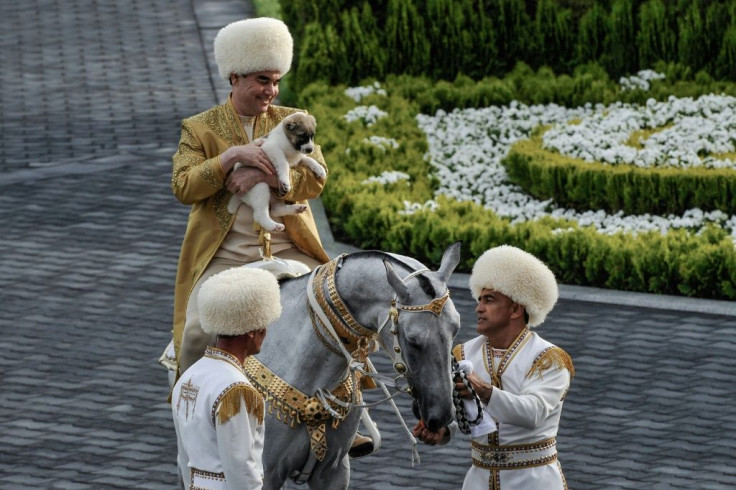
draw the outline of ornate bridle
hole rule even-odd
[[[408,313],[427,312],[440,316],[449,297],[449,289],[441,296],[424,305],[403,305],[399,303],[397,293],[393,296],[386,318],[375,332],[360,325],[355,319],[339,295],[335,282],[335,276],[346,254],[342,254],[326,264],[319,267],[312,272],[307,289],[308,293],[308,308],[316,335],[329,350],[345,357],[356,392],[360,376],[368,376],[378,382],[387,398],[372,405],[387,401],[391,403],[394,411],[412,443],[412,463],[420,460],[416,440],[404,420],[392,398],[397,394],[405,391],[415,398],[410,386],[400,389],[397,385],[399,378],[406,377],[407,367],[399,342],[399,318],[401,310]],[[380,337],[382,330],[390,323],[393,342],[391,349],[386,349],[398,376],[391,378],[386,378],[377,373],[367,357],[373,350],[373,342]],[[325,407],[328,402],[340,403],[328,394],[319,389],[317,396],[325,400]],[[420,274],[430,271],[426,267],[411,273],[401,280],[405,284],[410,279]],[[344,417],[356,404],[356,394],[354,390],[351,403],[347,406],[343,403]],[[338,349],[329,344],[321,333],[320,326],[325,330],[326,334],[336,342]],[[392,395],[388,392],[383,379],[392,383],[397,392]],[[327,290],[332,306],[327,302],[324,292],[323,284],[327,284]]]
[[[375,332],[360,325],[352,315],[340,297],[335,284],[335,276],[346,254],[342,254],[326,264],[321,266],[313,271],[308,288],[309,295],[308,304],[310,314],[314,314],[323,328],[336,343],[341,352],[348,362],[349,367],[354,367],[364,374],[375,376],[371,373],[366,373],[362,366],[355,366],[355,362],[364,363],[371,350],[371,342],[379,338],[384,328],[390,323],[393,342],[392,348],[387,350],[393,362],[394,370],[401,376],[405,376],[407,368],[398,339],[398,324],[400,312],[428,312],[440,316],[449,297],[449,289],[441,296],[424,305],[403,305],[399,303],[397,294],[393,295],[387,317]],[[320,340],[334,353],[334,348],[326,342],[318,327],[317,322],[313,321],[313,326]],[[401,281],[405,283],[410,279],[418,275],[430,271],[424,268],[412,272]],[[326,284],[331,306],[326,299],[322,284]]]

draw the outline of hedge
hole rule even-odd
[[[736,171],[732,169],[711,169],[701,168],[687,169],[661,168],[645,169],[628,165],[607,165],[564,156],[542,148],[542,131],[530,139],[517,142],[502,163],[507,170],[510,180],[540,200],[553,199],[560,206],[581,210],[601,209],[611,213],[622,211],[627,214],[683,214],[686,210],[697,208],[705,211],[720,210],[731,215],[736,215]]]

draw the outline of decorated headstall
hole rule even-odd
[[[399,316],[401,311],[412,312],[429,312],[439,317],[441,315],[450,294],[448,289],[442,296],[434,299],[429,303],[424,305],[403,305],[398,302],[398,296],[395,294],[392,300],[387,319],[378,330],[379,335],[386,324],[390,321],[392,325],[389,332],[393,335],[393,345],[389,353],[394,363],[393,365],[394,369],[398,374],[403,375],[407,372],[407,367],[402,355],[398,337]],[[429,272],[429,269],[424,268],[411,273],[401,281],[405,284],[410,279],[424,272]]]

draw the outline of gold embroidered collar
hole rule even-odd
[[[205,351],[204,357],[206,357],[226,362],[232,365],[238,369],[238,370],[243,371],[243,366],[240,362],[238,358],[230,353],[222,349],[212,346],[208,346]]]

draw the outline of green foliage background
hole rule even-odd
[[[383,79],[392,73],[427,76],[434,80],[454,80],[460,73],[476,80],[488,76],[504,77],[520,61],[536,70],[545,65],[558,74],[571,74],[578,65],[597,62],[613,79],[651,67],[658,62],[679,63],[693,75],[701,71],[716,79],[736,81],[736,3],[731,0],[600,0],[291,0],[282,4],[283,19],[291,28],[298,48],[292,85],[296,90],[318,80],[333,84],[357,85],[365,77]]]
[[[401,252],[436,266],[446,245],[462,240],[462,261],[458,270],[469,271],[477,257],[490,246],[512,244],[535,254],[550,265],[560,282],[625,290],[727,299],[736,299],[736,252],[732,238],[715,225],[698,234],[685,230],[657,233],[604,235],[574,222],[550,218],[515,224],[472,202],[461,202],[433,196],[437,185],[426,159],[427,143],[416,122],[416,114],[459,108],[504,105],[516,100],[529,104],[555,103],[567,106],[618,101],[643,104],[648,98],[686,97],[712,93],[736,94],[736,42],[736,4],[730,1],[582,0],[291,0],[282,4],[281,15],[292,31],[299,48],[281,100],[309,110],[318,120],[318,139],[329,166],[329,180],[322,197],[336,239],[362,247]],[[555,167],[555,158],[520,145],[506,162],[514,178],[533,193],[549,192],[560,200],[561,192],[552,186],[540,191],[540,178],[524,178],[524,172],[545,172],[545,166]],[[622,92],[615,81],[644,67],[666,74],[666,80],[653,82],[651,89]],[[369,127],[362,121],[347,122],[343,115],[358,105],[374,105],[390,114]],[[379,79],[388,96],[370,95],[358,103],[344,94],[345,87],[367,84]],[[411,179],[387,185],[363,182],[385,171],[404,171]],[[611,209],[609,200],[597,201],[582,188],[576,197],[578,207]],[[403,215],[404,201],[421,203],[433,199],[440,208]],[[374,134],[397,140],[399,148],[378,148],[365,140]],[[732,211],[733,196],[728,189],[721,201]],[[642,186],[651,185],[652,175],[641,175]],[[681,206],[670,195],[666,206]],[[613,176],[601,173],[598,179],[613,180]]]

